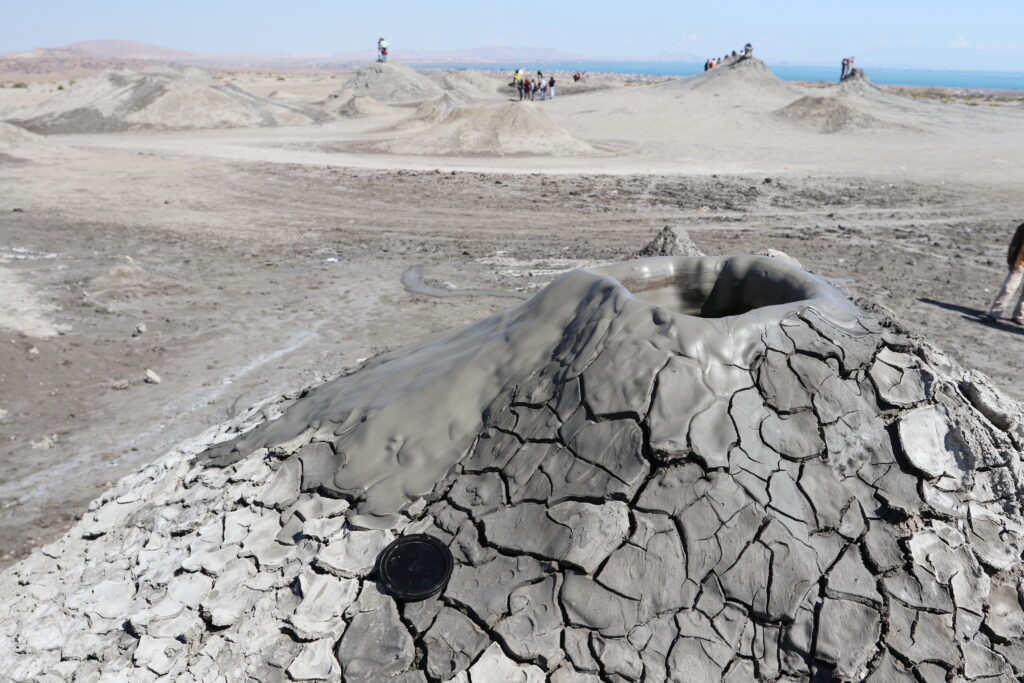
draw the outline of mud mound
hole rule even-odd
[[[0,574],[0,660],[13,680],[141,680],[550,681],[1013,681],[1024,675],[1024,610],[1019,592],[1024,534],[1021,481],[1024,408],[888,318],[880,321],[820,279],[773,258],[662,258],[564,274],[529,301],[468,326],[374,358],[352,373],[257,406],[181,447],[104,493],[65,536]],[[415,598],[388,587],[384,574],[432,578]],[[425,544],[430,537],[430,555],[388,553],[387,573],[378,559],[395,539]]]
[[[434,155],[537,155],[570,156],[598,152],[595,147],[571,134],[552,121],[544,111],[531,102],[518,102],[497,106],[468,104],[457,107],[434,124],[422,128],[414,134],[380,142],[373,145],[377,150],[401,154]]]
[[[147,129],[184,129],[301,124],[319,120],[323,115],[292,105],[257,97],[233,85],[216,81],[203,71],[192,68],[181,71],[166,68],[136,72],[124,69],[108,69],[76,83],[67,90],[33,107],[18,111],[8,116],[8,120],[36,132],[51,133],[87,133]]]
[[[493,100],[503,97],[499,93],[499,88],[507,84],[502,80],[475,70],[460,70],[448,71],[443,78],[443,82],[446,88],[452,91],[461,97],[470,100]],[[508,92],[514,92],[510,88]]]
[[[342,98],[340,105],[337,105],[335,110],[339,116],[347,118],[359,118],[388,115],[396,112],[395,108],[380,102],[370,96],[354,95],[350,94],[349,96]]]
[[[350,79],[344,83],[340,89],[331,94],[331,98],[342,97],[349,93],[355,95],[368,96],[387,104],[412,104],[440,95],[442,91],[440,87],[424,75],[401,63],[390,62],[388,63],[373,63],[360,67]]]
[[[813,128],[821,132],[830,134],[847,131],[881,129],[893,126],[869,114],[853,99],[842,96],[825,97],[805,96],[778,110],[773,114],[779,119],[802,124]]]
[[[684,79],[667,83],[657,87],[665,89],[721,98],[728,102],[746,103],[764,101],[789,100],[803,93],[801,89],[778,78],[761,59],[753,58],[736,58],[709,71]]]
[[[864,70],[860,68],[852,68],[842,80],[842,82],[852,85],[857,83],[871,85],[871,82]]]
[[[869,107],[874,111],[896,110],[902,112],[927,111],[928,104],[916,101],[911,98],[886,90],[873,84],[863,69],[855,68],[840,83],[831,85],[825,90],[828,94],[848,98]]]
[[[38,161],[49,160],[73,154],[71,150],[44,138],[21,127],[6,123],[0,121],[0,160],[9,159],[24,161]]]
[[[884,90],[873,84],[863,69],[857,68],[853,68],[850,72],[840,83],[830,86],[830,90],[849,96],[866,96],[871,98],[882,97],[889,99],[899,98],[899,96]]]
[[[687,231],[673,226],[665,226],[654,239],[633,255],[634,258],[661,256],[680,256],[699,257],[704,255],[690,237]]]
[[[432,98],[421,103],[414,112],[395,124],[389,129],[396,130],[402,130],[435,125],[448,117],[465,103],[449,93],[444,93],[438,97]]]

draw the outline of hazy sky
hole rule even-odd
[[[212,53],[266,52],[323,53],[366,47],[371,55],[377,35],[386,35],[397,57],[403,47],[444,50],[494,45],[551,47],[598,58],[645,57],[681,51],[711,57],[753,41],[757,54],[770,62],[831,65],[846,55],[856,55],[859,66],[907,66],[1024,71],[1024,0],[862,0],[846,2],[823,0],[692,2],[685,0],[635,0],[608,2],[597,0],[367,0],[363,2],[333,0],[0,0],[0,51],[58,46],[79,40],[106,38],[134,39],[180,49]]]

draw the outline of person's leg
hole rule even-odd
[[[1024,325],[1024,289],[1023,287],[1019,293],[1013,315],[1013,321],[1018,324]],[[1024,270],[1023,268],[1018,270]]]
[[[991,307],[988,316],[996,318],[1002,318],[1005,312],[1012,304],[1017,303],[1016,309],[1014,313],[1015,317],[1020,315],[1020,303],[1017,302],[1017,293],[1024,278],[1024,268],[1018,267],[1008,273],[1003,283],[999,293],[995,299]]]

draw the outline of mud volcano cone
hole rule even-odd
[[[109,68],[73,84],[68,89],[40,103],[7,114],[8,120],[29,130],[43,134],[94,133],[134,130],[179,130],[249,126],[299,125],[323,120],[323,114],[301,106],[255,96],[230,83],[218,81],[202,70],[192,67],[181,70],[157,67],[139,72],[126,69]]]
[[[1021,568],[1021,407],[890,319],[869,314],[817,277],[773,258],[662,257],[567,273],[529,301],[468,327],[375,358],[351,374],[263,405],[171,454],[105,494],[67,536],[1,575],[0,657],[15,680],[69,671],[178,678],[377,680],[574,681],[1014,680],[1024,672],[1024,616],[1017,591]],[[454,567],[439,596],[420,591],[392,598],[375,570],[381,551],[396,539],[421,534],[448,545]]]

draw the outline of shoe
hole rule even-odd
[[[1015,318],[1010,322],[1015,325],[1019,327],[1024,327],[1024,319],[1021,319]]]

